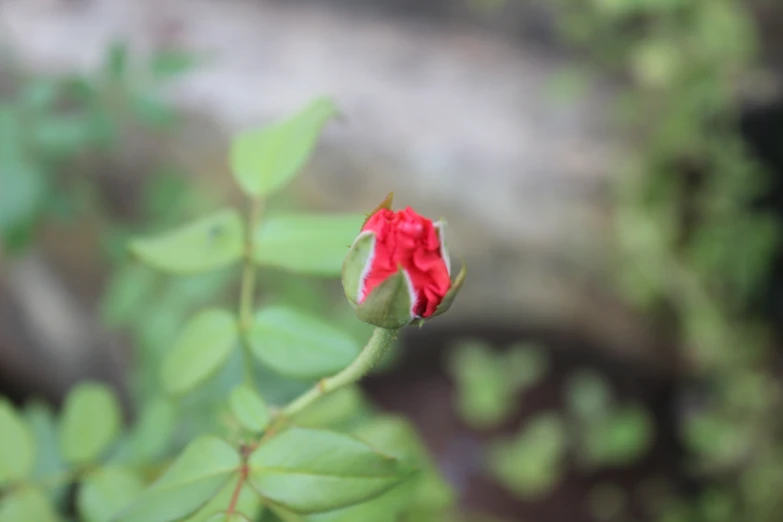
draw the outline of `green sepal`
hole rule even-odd
[[[442,218],[433,224],[440,244],[440,254],[447,268],[448,274],[451,275],[451,266],[450,257],[445,235],[446,235],[446,230],[447,224],[446,219]]]
[[[466,267],[463,261],[460,271],[453,282],[451,287],[441,302],[436,309],[432,317],[435,317],[448,311],[453,303],[454,300],[461,289],[463,283],[466,275]]]
[[[364,301],[356,307],[356,315],[361,321],[386,329],[398,329],[410,324],[413,319],[412,311],[413,301],[408,285],[406,275],[401,266],[396,274],[389,277],[367,295]]]
[[[362,230],[366,224],[372,216],[380,210],[383,209],[391,210],[392,205],[393,201],[393,197],[394,193],[390,192],[386,197],[377,207],[367,214],[365,219],[362,225]]]
[[[359,289],[361,282],[361,278],[370,256],[374,247],[375,239],[374,233],[368,231],[360,234],[356,239],[350,249],[343,263],[342,272],[342,282],[346,297],[354,308],[356,308]]]

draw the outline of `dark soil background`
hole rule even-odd
[[[401,359],[392,370],[367,378],[364,387],[381,408],[406,415],[416,424],[450,482],[457,488],[463,508],[484,512],[517,520],[592,522],[586,510],[588,491],[596,484],[611,483],[621,486],[627,493],[636,516],[643,517],[646,509],[643,494],[645,488],[657,480],[686,485],[680,470],[682,451],[675,438],[677,424],[676,381],[652,374],[641,367],[604,356],[587,340],[560,330],[521,325],[471,325],[445,330],[433,324],[404,336]],[[649,409],[654,417],[656,434],[654,446],[644,459],[625,469],[609,469],[586,473],[572,463],[564,479],[554,490],[538,500],[521,501],[497,485],[482,468],[482,454],[485,441],[499,435],[515,433],[523,424],[525,419],[546,410],[561,410],[564,380],[573,370],[590,369],[602,374],[619,397],[637,400]],[[500,347],[516,341],[529,341],[545,347],[551,364],[548,376],[531,391],[525,393],[513,415],[498,429],[479,432],[465,425],[454,411],[454,386],[445,369],[448,351],[455,341],[466,338],[479,339]]]

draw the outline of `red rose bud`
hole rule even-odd
[[[345,293],[361,320],[382,328],[395,329],[405,326],[417,319],[425,320],[447,311],[460,288],[465,275],[464,267],[453,283],[450,278],[450,263],[444,237],[445,222],[441,221],[435,223],[417,213],[409,207],[401,211],[391,211],[391,194],[367,219],[344,261],[342,276]]]

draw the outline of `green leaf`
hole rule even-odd
[[[547,492],[561,478],[563,461],[567,445],[565,426],[561,419],[553,414],[542,414],[529,421],[525,429],[513,438],[494,442],[490,448],[488,463],[491,472],[503,485],[516,494],[524,498],[537,497]]]
[[[410,511],[410,502],[413,491],[413,484],[407,482],[398,486],[376,498],[342,509],[330,511],[309,516],[306,522],[397,522],[401,520],[410,520],[404,516]]]
[[[131,106],[134,114],[138,120],[154,128],[163,128],[173,124],[176,120],[176,113],[173,108],[166,103],[154,97],[137,93],[132,97]]]
[[[47,190],[47,181],[45,173],[38,164],[25,155],[25,146],[21,118],[12,106],[0,103],[0,236],[7,236],[29,225],[43,206]],[[3,238],[7,243],[8,237]]]
[[[457,411],[464,421],[476,428],[483,429],[492,427],[503,421],[513,410],[516,404],[513,382],[514,376],[507,372],[510,368],[509,361],[501,354],[496,354],[490,346],[481,341],[465,339],[455,345],[450,354],[449,369],[457,384],[456,393]]]
[[[41,113],[50,109],[58,99],[61,90],[61,86],[57,81],[47,78],[38,78],[26,81],[23,91],[21,93],[19,102],[21,106],[37,113]]]
[[[110,45],[107,51],[104,64],[104,72],[108,78],[117,81],[122,80],[128,70],[128,45],[120,41],[113,41]]]
[[[147,266],[136,263],[130,263],[122,267],[114,270],[103,296],[101,306],[101,317],[106,325],[112,327],[124,326],[129,324],[143,311],[156,289],[156,273]]]
[[[747,425],[741,425],[724,413],[706,410],[693,415],[682,428],[681,436],[687,448],[712,464],[717,463],[723,466],[734,465],[751,449],[748,443],[753,438]]]
[[[176,219],[189,209],[200,206],[199,189],[190,184],[189,176],[184,173],[182,168],[174,165],[160,165],[143,186],[140,204],[145,216],[153,222],[169,222],[173,219]]]
[[[0,398],[0,447],[0,488],[8,484],[27,478],[32,471],[35,460],[35,443],[30,429],[21,416],[17,414],[11,403],[4,398]]]
[[[354,385],[337,390],[323,397],[292,417],[293,424],[302,427],[330,427],[344,423],[367,412],[368,406],[359,388]]]
[[[411,470],[398,460],[378,453],[358,439],[334,432],[299,428],[291,428],[260,446],[249,458],[250,483],[263,497],[297,513],[313,513],[342,508],[377,497],[400,483],[410,474]]]
[[[595,419],[604,416],[611,407],[613,400],[612,390],[601,376],[592,371],[585,370],[577,372],[570,376],[566,384],[566,399],[569,409],[583,419]]]
[[[58,443],[57,420],[49,405],[34,399],[26,404],[24,410],[24,416],[34,438],[37,454],[33,477],[38,478],[58,475],[67,470],[58,451]],[[67,484],[62,484],[48,489],[49,497],[55,504],[62,500],[67,491]]]
[[[197,63],[195,57],[189,53],[173,50],[164,50],[154,55],[150,64],[150,70],[154,78],[158,80],[166,79],[180,75],[192,69]]]
[[[394,457],[414,463],[421,471],[410,481],[405,483],[412,486],[409,491],[401,491],[399,497],[404,500],[405,507],[422,511],[432,512],[445,509],[452,505],[455,499],[454,493],[449,485],[441,475],[428,450],[409,421],[402,416],[388,415],[379,415],[352,431],[355,436],[377,450]],[[404,488],[397,488],[372,502],[378,502]],[[385,505],[389,505],[391,501],[386,499]],[[362,520],[356,516],[357,521]]]
[[[232,144],[230,161],[232,170],[239,185],[247,195],[256,197],[268,195],[280,189],[296,175],[306,162],[315,146],[322,127],[337,112],[333,103],[327,99],[317,99],[291,118],[260,130],[248,131],[237,136]]]
[[[186,518],[184,522],[210,522],[216,519],[222,522],[225,518],[225,512],[230,503],[236,489],[239,474],[235,473],[228,481],[223,489],[206,504],[190,517]],[[261,496],[246,482],[242,487],[240,491],[235,505],[236,513],[241,514],[252,520],[257,520],[263,508]]]
[[[664,88],[670,86],[682,72],[685,62],[681,47],[675,40],[667,37],[650,37],[642,40],[635,44],[630,54],[630,69],[635,78],[643,87],[654,88]]]
[[[287,307],[276,306],[262,309],[256,315],[249,336],[252,351],[257,358],[276,371],[287,376],[302,378],[317,378],[335,373],[350,364],[358,354],[360,349],[355,340],[343,332],[320,320]]]
[[[305,517],[284,508],[278,505],[270,504],[269,508],[261,522],[309,522],[310,517],[305,518]]]
[[[72,99],[80,105],[84,106],[96,104],[94,102],[98,99],[99,95],[98,89],[102,88],[103,86],[89,78],[73,73],[70,73],[60,80],[64,98]]]
[[[0,156],[0,235],[7,235],[34,220],[37,214],[42,208],[47,189],[47,182],[46,177],[40,166],[18,157],[8,157]]]
[[[224,514],[219,513],[209,518],[206,522],[251,522],[249,519],[242,515],[237,513],[234,513],[230,515]]]
[[[191,274],[224,267],[239,260],[243,252],[243,224],[239,213],[233,209],[226,209],[155,237],[135,239],[130,244],[130,251],[142,261],[160,270],[172,273]]]
[[[121,416],[120,405],[112,390],[106,385],[95,382],[85,382],[74,387],[65,400],[60,429],[60,449],[65,461],[75,465],[82,465],[97,459],[117,437],[121,426]]]
[[[649,448],[652,441],[653,431],[652,423],[647,412],[643,408],[629,406],[613,412],[607,417],[588,421],[587,427],[580,430],[583,437],[583,448],[588,464],[607,466],[615,466],[628,465],[644,454]]]
[[[269,415],[266,404],[261,396],[254,390],[246,385],[240,385],[233,390],[230,396],[230,404],[232,412],[242,426],[249,431],[259,433],[265,429],[269,421]]]
[[[77,115],[51,116],[40,120],[33,129],[33,137],[35,144],[42,153],[57,157],[72,156],[91,144],[94,129],[89,119],[83,114]]]
[[[237,323],[235,317],[227,311],[216,309],[207,309],[192,318],[184,328],[173,348],[164,358],[161,370],[161,378],[166,391],[172,394],[180,394],[191,390],[217,372],[226,362],[237,341]]]
[[[358,234],[363,216],[362,214],[282,214],[263,220],[255,231],[253,257],[256,263],[266,266],[271,266],[298,273],[320,276],[336,276],[340,274],[342,265],[350,247]]]
[[[144,484],[140,478],[129,471],[119,468],[104,468],[93,471],[86,476],[78,490],[77,503],[78,510],[85,522],[109,522],[123,509],[130,505],[143,489]]]
[[[533,386],[543,378],[548,370],[549,362],[545,354],[538,347],[524,343],[514,343],[509,349],[506,355],[506,361],[505,365],[507,378],[508,378],[512,387],[516,391],[525,390]]]
[[[96,103],[92,100],[93,104],[88,114],[93,131],[93,136],[99,151],[109,154],[113,147],[117,146],[121,138],[120,122],[112,115],[103,103]]]
[[[174,406],[170,401],[162,398],[155,398],[141,410],[137,423],[131,433],[132,437],[131,443],[133,456],[142,462],[150,462],[160,457],[163,452],[168,448],[174,433],[176,414]]]
[[[50,502],[44,494],[40,490],[33,488],[26,487],[14,490],[0,500],[0,522],[56,522],[60,519],[56,514]]]
[[[203,436],[190,443],[169,469],[154,483],[139,496],[136,501],[115,520],[119,522],[172,522],[183,518],[192,513],[215,496],[241,465],[241,458],[234,448],[221,439],[211,436]]]

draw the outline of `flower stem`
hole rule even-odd
[[[249,472],[248,464],[244,463],[243,464],[240,470],[240,474],[231,497],[229,504],[226,510],[226,515],[227,519],[232,517],[230,516],[235,513],[240,494],[243,486],[247,480]]]
[[[397,334],[398,330],[389,330],[382,328],[376,328],[367,344],[353,362],[339,373],[321,380],[315,386],[282,409],[281,416],[290,417],[300,412],[320,398],[328,394],[358,381],[372,369],[391,345]]]
[[[259,220],[262,205],[260,200],[254,200],[251,204],[246,225],[246,231],[244,249],[244,262],[240,287],[239,317],[240,335],[243,359],[243,368],[244,378],[247,385],[254,386],[253,361],[248,337],[253,319],[254,298],[256,275],[256,268],[253,261],[254,242],[253,237],[254,230]]]

